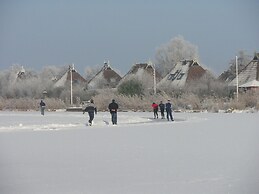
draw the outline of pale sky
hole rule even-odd
[[[155,61],[156,49],[178,35],[182,35],[185,39],[198,47],[201,64],[207,67],[217,76],[229,67],[229,61],[237,55],[239,50],[244,50],[248,55],[253,55],[255,51],[259,52],[259,0],[195,0],[191,1],[183,0],[126,0],[5,0],[0,0],[0,70],[7,69],[13,64],[20,64],[27,68],[39,71],[46,65],[62,66],[74,63],[77,70],[82,74],[87,66],[102,65],[105,60],[109,60],[113,68],[125,73],[137,62]]]

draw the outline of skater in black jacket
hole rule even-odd
[[[161,101],[159,105],[160,110],[161,114],[161,118],[164,119],[165,118],[164,115],[165,108],[165,104]]]
[[[40,105],[41,115],[43,115],[44,117],[44,112],[46,104],[45,104],[43,100],[41,100]]]
[[[92,100],[91,98],[90,103],[88,103],[83,111],[83,115],[85,112],[88,112],[89,117],[89,121],[88,122],[91,127],[92,123],[92,122],[94,118],[94,114],[97,114],[97,109],[94,103],[93,98]]]
[[[108,107],[111,114],[111,118],[113,125],[117,125],[117,115],[118,105],[115,101],[113,98],[112,103],[110,103]]]

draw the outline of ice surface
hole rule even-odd
[[[152,119],[153,113],[140,113],[134,112],[118,113],[118,126],[111,126],[109,113],[99,113],[95,116],[94,125],[90,127],[85,125],[88,120],[88,114],[63,112],[46,112],[46,116],[41,116],[39,112],[6,112],[2,111],[0,117],[0,193],[10,194],[59,193],[81,193],[142,194],[175,193],[200,194],[204,193],[209,194],[230,193],[241,194],[245,193],[252,194],[259,194],[259,132],[258,125],[259,113],[239,113],[230,114],[222,113],[175,113],[175,122],[158,119]]]

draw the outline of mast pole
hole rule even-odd
[[[238,58],[236,55],[236,97],[238,102],[239,85],[239,81],[238,78],[239,80],[238,75]]]
[[[70,96],[71,100],[70,98],[71,105],[73,105],[73,87],[72,80],[73,82],[72,75],[74,67],[74,65],[73,63],[71,68],[70,66]]]
[[[152,64],[152,62],[150,62],[152,67],[153,67],[153,83],[154,87],[153,85],[154,94],[156,94],[156,77],[155,64]]]

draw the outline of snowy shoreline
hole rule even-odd
[[[82,113],[78,112],[67,112],[63,111],[51,112],[46,112],[45,116],[41,116],[38,111],[23,111],[25,112],[17,111],[0,111],[0,122],[1,120],[0,132],[21,131],[44,131],[76,129],[85,128],[88,120],[88,114],[83,115]],[[145,113],[142,117],[137,115],[142,113],[130,112],[132,113],[126,112],[118,112],[119,121],[119,125],[124,126],[130,124],[132,125],[154,123],[154,121],[152,118],[152,113]],[[107,127],[111,126],[110,117],[110,112],[99,112],[95,117],[92,127]],[[165,121],[163,120],[157,119],[157,121]]]
[[[88,114],[83,115],[81,112],[67,112],[64,110],[58,110],[56,111],[46,112],[45,116],[41,116],[38,111],[0,111],[0,132],[23,131],[53,131],[64,130],[79,129],[87,127]],[[136,125],[152,125],[171,124],[165,119],[153,119],[153,112],[136,112],[130,111],[128,112],[118,112],[119,122],[119,126]],[[174,112],[175,122],[173,123],[186,122],[191,122],[192,118],[197,118],[198,115],[215,114],[223,115],[227,112],[210,113],[205,111],[203,112]],[[110,120],[110,116],[109,112],[99,112],[95,116],[94,123],[92,127],[108,127],[112,126]],[[242,114],[249,113],[253,113],[257,114],[259,112],[247,111],[234,111],[230,113],[237,113]]]

